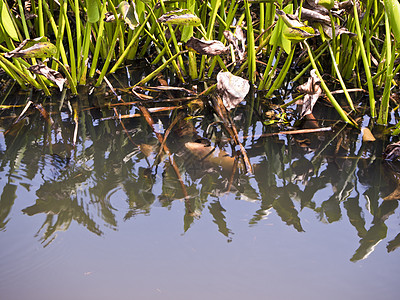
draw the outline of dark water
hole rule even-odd
[[[79,113],[77,141],[73,146],[75,122],[66,102],[59,113],[58,103],[43,104],[54,123],[45,119],[38,108],[31,107],[22,120],[14,122],[23,108],[2,109],[0,129],[0,298],[5,300],[22,299],[349,299],[399,299],[400,235],[400,216],[398,206],[400,176],[398,166],[382,161],[381,154],[388,141],[378,138],[376,142],[363,142],[359,133],[338,123],[331,132],[297,135],[260,136],[277,128],[264,126],[255,120],[248,124],[249,107],[241,107],[234,112],[241,136],[254,170],[254,175],[245,175],[240,162],[236,173],[232,171],[233,160],[217,156],[220,149],[231,155],[232,149],[218,123],[212,124],[205,118],[193,118],[178,123],[167,139],[171,160],[164,154],[159,155],[159,143],[151,129],[141,117],[120,120],[103,120],[114,115],[113,107],[103,106],[108,100],[99,101],[94,95],[70,106]],[[170,113],[153,114],[157,132],[165,133],[174,115]],[[139,113],[133,104],[117,107],[120,114]],[[171,165],[173,160],[185,185],[180,184]],[[320,122],[321,127],[333,126],[334,122],[324,118]],[[201,154],[216,146],[216,150],[205,156]],[[205,137],[209,138],[210,148],[204,148]],[[22,102],[17,94],[16,103]]]

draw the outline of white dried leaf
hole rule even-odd
[[[242,78],[234,75],[229,72],[219,72],[217,76],[217,88],[222,97],[223,103],[228,111],[237,106],[240,102],[244,100],[250,89],[250,85],[248,80]]]
[[[302,118],[306,115],[311,114],[314,106],[316,103],[319,97],[322,93],[322,90],[320,86],[320,80],[316,73],[315,69],[313,69],[310,73],[310,77],[309,77],[307,82],[302,85],[298,86],[298,91],[305,93],[304,99],[303,100],[303,104],[302,108],[301,117]]]

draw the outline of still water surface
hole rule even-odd
[[[159,150],[153,133],[142,119],[125,120],[123,127],[119,121],[101,119],[113,115],[113,109],[89,110],[83,102],[81,109],[77,146],[71,146],[75,127],[72,115],[66,111],[52,115],[53,124],[46,123],[37,110],[32,110],[28,116],[16,124],[11,123],[22,109],[12,114],[2,113],[0,132],[0,298],[5,300],[36,299],[338,299],[399,299],[400,237],[400,216],[398,206],[398,200],[399,174],[395,165],[382,161],[381,154],[386,141],[362,142],[358,133],[339,126],[331,132],[318,135],[259,137],[266,130],[259,124],[253,124],[240,133],[254,169],[254,175],[248,176],[241,172],[232,177],[232,161],[219,158],[216,150],[201,160],[202,147],[194,150],[189,147],[198,142],[198,135],[205,136],[205,127],[193,121],[193,129],[171,133],[168,144],[183,180],[186,191],[180,185],[167,157],[157,157]],[[155,118],[162,134],[168,126],[168,117]],[[232,151],[221,139],[217,150]],[[210,138],[212,147],[216,139],[215,134]]]

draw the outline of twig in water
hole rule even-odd
[[[239,146],[241,154],[245,164],[246,172],[251,174],[253,173],[251,165],[245,149],[243,145],[241,143],[235,126],[225,107],[221,98],[218,94],[214,98],[214,109],[223,122],[224,126],[228,133],[229,134],[236,145]]]
[[[148,110],[148,109],[141,105],[138,106],[142,113],[145,119],[148,124],[152,129],[163,148],[169,158],[169,160],[175,172],[182,189],[183,195],[184,193],[185,202],[187,205],[189,212],[192,213],[193,211],[190,206],[188,195],[187,191],[179,171],[179,169],[174,160],[166,144],[163,144],[163,137],[161,133],[155,131],[154,128],[154,122]]]

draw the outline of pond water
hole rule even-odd
[[[167,140],[170,156],[159,155],[159,144],[152,130],[142,118],[129,118],[122,121],[105,119],[114,115],[114,108],[100,105],[94,95],[69,106],[79,114],[76,145],[74,141],[75,122],[66,102],[59,114],[57,104],[47,103],[42,106],[51,116],[52,122],[37,108],[31,107],[19,122],[14,121],[24,107],[1,111],[0,129],[0,298],[5,300],[36,299],[359,299],[400,299],[398,279],[400,261],[400,216],[398,205],[400,182],[398,165],[381,160],[381,154],[388,141],[378,138],[376,142],[363,142],[358,132],[337,123],[330,132],[295,135],[266,135],[270,129],[255,120],[247,124],[248,107],[239,107],[234,113],[240,136],[254,170],[254,175],[245,174],[239,161],[237,173],[232,170],[234,163],[224,155],[232,150],[219,125],[194,119],[177,125],[179,130],[171,132]],[[153,114],[156,131],[164,135],[171,121],[169,113]],[[126,114],[138,112],[134,105],[126,105],[118,109]],[[319,116],[321,127],[334,126],[328,117]],[[183,184],[179,182],[171,162],[178,167]],[[198,142],[208,136],[210,145]],[[22,101],[17,94],[15,103]]]

